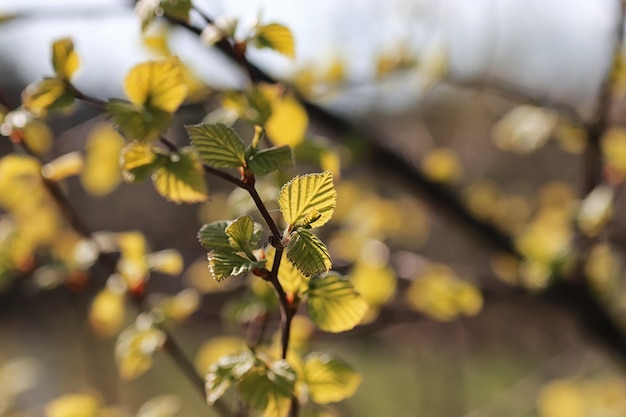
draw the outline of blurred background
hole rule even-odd
[[[324,410],[329,415],[358,416],[382,415],[438,417],[581,417],[626,415],[626,289],[623,270],[626,230],[621,185],[626,177],[626,133],[623,114],[626,74],[623,64],[623,4],[616,0],[535,0],[367,0],[300,2],[276,0],[197,0],[194,5],[218,22],[237,17],[242,31],[257,21],[278,22],[292,29],[297,51],[293,60],[267,50],[249,49],[248,58],[271,76],[293,87],[307,107],[306,132],[295,139],[296,169],[258,182],[264,200],[275,200],[279,187],[296,173],[332,170],[339,195],[334,220],[319,233],[330,248],[334,268],[349,275],[371,306],[363,325],[343,334],[312,333],[310,348],[342,357],[364,376],[356,396]],[[117,412],[134,414],[149,398],[174,393],[180,401],[161,406],[179,409],[179,416],[214,415],[168,356],[156,352],[152,368],[131,381],[119,379],[114,352],[118,330],[134,323],[137,309],[120,299],[94,303],[111,284],[106,267],[72,261],[87,244],[61,226],[17,263],[9,241],[15,221],[4,197],[0,221],[0,397],[0,416],[40,416],[51,401],[68,393],[92,393],[104,406],[118,406]],[[248,77],[238,64],[179,24],[158,20],[143,34],[132,2],[111,0],[4,0],[0,5],[0,95],[3,107],[0,156],[16,152],[17,147],[7,138],[18,123],[7,115],[20,105],[20,94],[27,85],[51,74],[50,44],[61,37],[71,37],[82,62],[74,83],[82,91],[98,98],[124,97],[124,77],[133,64],[176,54],[187,68],[192,92],[166,135],[179,145],[189,144],[182,125],[220,118],[225,93],[247,88]],[[105,192],[94,190],[84,172],[60,182],[69,201],[102,243],[117,233],[138,232],[156,263],[171,261],[169,249],[179,251],[184,265],[180,274],[169,275],[167,266],[151,274],[145,292],[179,297],[175,309],[182,318],[171,329],[184,352],[202,371],[222,347],[246,338],[258,317],[268,315],[264,340],[270,342],[279,322],[278,312],[258,307],[264,289],[249,289],[250,278],[234,277],[218,285],[213,283],[196,232],[202,224],[251,212],[248,198],[217,178],[209,178],[209,202],[182,206],[165,201],[148,181],[138,184],[114,183]],[[77,104],[72,114],[52,115],[32,129],[45,163],[96,142],[97,135],[111,137],[106,118],[89,105]],[[88,146],[84,169],[106,169],[90,159]],[[240,125],[241,136],[250,137],[250,126]],[[5,183],[0,177],[0,192],[13,192]],[[200,17],[192,13],[190,24],[202,25]]]

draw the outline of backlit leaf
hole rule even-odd
[[[293,166],[293,158],[290,146],[285,145],[280,147],[274,147],[257,151],[252,154],[248,159],[248,165],[255,175],[262,176],[277,170],[282,170]]]
[[[316,236],[308,230],[297,230],[292,233],[291,238],[286,250],[287,257],[296,268],[306,276],[309,276],[328,271],[332,265],[328,250],[324,243]]]
[[[123,148],[121,152],[120,163],[124,180],[128,182],[139,182],[149,176],[159,167],[163,160],[156,154],[152,145],[143,142],[133,141]]]
[[[157,139],[168,127],[172,119],[172,115],[166,111],[156,108],[147,108],[133,104],[124,100],[110,99],[107,103],[106,108],[107,112],[112,116],[114,122],[124,133],[130,140],[149,141]]]
[[[189,147],[181,148],[180,152],[172,152],[169,156],[153,174],[152,179],[156,190],[168,200],[177,203],[195,203],[204,201],[208,198],[206,185],[202,168],[200,163],[193,149]]]
[[[248,253],[252,251],[254,245],[258,242],[261,226],[254,223],[251,217],[246,215],[239,218],[228,225],[225,230],[228,237],[229,243],[232,249],[236,251],[242,251]]]
[[[64,81],[57,78],[44,78],[43,80],[29,85],[22,93],[22,101],[24,108],[37,117],[45,116],[48,112],[66,109],[74,103],[74,96],[68,92]]]
[[[259,48],[268,48],[287,56],[291,58],[295,58],[295,43],[291,31],[285,26],[275,23],[268,24],[257,27],[255,39],[255,45]]]
[[[41,120],[33,118],[29,120],[22,130],[23,140],[34,153],[38,155],[42,155],[48,151],[52,145],[53,133],[46,123]]]
[[[322,226],[332,217],[336,203],[337,194],[334,187],[332,174],[328,171],[323,173],[309,174],[302,176],[297,176],[281,188],[278,203],[282,214],[286,222],[291,226],[313,228]],[[312,219],[308,216],[314,212],[316,218]]]
[[[221,123],[213,124],[204,123],[202,124],[186,126],[191,141],[197,150],[204,163],[217,168],[235,168],[245,166],[245,151],[243,142],[236,132],[231,128]]]
[[[339,359],[330,357],[316,353],[312,353],[305,358],[303,379],[307,386],[309,394],[314,402],[322,404],[341,401],[352,396],[360,385],[362,378],[350,365]]]
[[[285,360],[279,360],[274,362],[269,366],[257,366],[244,375],[238,382],[238,388],[241,395],[250,405],[253,408],[263,413],[264,417],[279,417],[284,416],[289,407],[291,398],[293,394],[296,376],[295,372]]]
[[[178,275],[182,272],[184,265],[184,261],[180,252],[174,249],[166,249],[161,251],[155,252],[148,254],[146,260],[150,269],[157,272],[172,275]]]
[[[238,275],[252,270],[256,268],[263,268],[265,265],[265,261],[252,261],[235,253],[226,253],[219,251],[213,251],[208,254],[209,268],[215,280],[220,281],[231,276]]]
[[[45,417],[98,417],[100,414],[100,400],[95,396],[88,394],[68,394],[57,398],[46,405],[45,410]]]
[[[253,367],[255,360],[253,353],[248,348],[236,354],[221,357],[215,364],[211,366],[207,375],[205,385],[207,397],[207,402],[211,405],[215,403],[223,395],[233,382],[239,379]]]
[[[207,249],[212,250],[217,249],[222,250],[222,249],[227,251],[232,249],[230,245],[229,238],[225,231],[226,227],[229,225],[229,221],[216,221],[218,222],[209,223],[202,226],[197,235],[199,242]]]
[[[354,266],[350,274],[350,278],[355,288],[367,301],[371,307],[377,307],[382,305],[391,300],[395,293],[397,284],[397,279],[393,271],[387,262],[378,262],[374,259],[370,258],[361,257]]]
[[[124,330],[118,337],[115,348],[115,355],[118,366],[119,373],[121,378],[127,380],[134,379],[148,370],[152,365],[152,355],[163,346],[166,338],[164,333],[160,330],[155,328],[149,323],[142,323],[142,321],[146,321],[146,317],[140,316],[137,323]]]
[[[135,415],[135,417],[171,417],[178,413],[181,407],[181,403],[178,397],[174,395],[163,395],[154,397],[144,403],[140,408]]]
[[[434,181],[444,183],[451,183],[457,180],[460,176],[462,172],[462,167],[456,154],[450,148],[438,148],[427,153],[422,161],[422,169],[427,176]]]
[[[82,154],[76,151],[59,156],[42,167],[42,175],[47,179],[51,181],[59,181],[66,178],[80,174],[83,170],[84,166],[84,160]]]
[[[307,292],[307,308],[310,318],[320,329],[334,333],[349,330],[358,325],[364,316],[368,309],[367,303],[363,297],[358,294],[350,282],[338,274],[332,272],[327,274],[312,278],[309,282],[309,288]]]
[[[125,92],[132,103],[138,106],[144,106],[161,110],[168,113],[174,113],[184,100],[187,93],[187,87],[185,83],[180,62],[175,56],[160,60],[141,63],[132,68],[125,79],[124,86]]]
[[[111,336],[121,329],[125,315],[125,294],[120,291],[115,291],[107,287],[98,293],[94,299],[90,308],[88,317],[91,327],[98,335],[106,337]]]
[[[195,289],[187,288],[172,296],[160,296],[157,294],[153,294],[157,300],[156,304],[156,308],[163,314],[164,318],[178,322],[184,320],[196,312],[200,305],[200,297],[198,292]]]
[[[95,196],[102,196],[107,194],[114,190],[122,179],[122,176],[119,164],[120,153],[125,143],[124,139],[108,125],[104,124],[95,128],[89,135],[86,146],[86,154],[85,167],[81,176],[81,182],[84,188],[91,194]]]
[[[52,62],[55,73],[60,78],[64,80],[69,80],[78,68],[80,64],[80,60],[74,50],[74,45],[71,38],[63,38],[54,42],[52,46]]]
[[[305,109],[302,106],[293,96],[289,95],[283,97],[279,97],[271,101],[272,105],[272,111],[270,116],[265,125],[266,133],[275,145],[279,146],[284,145],[295,146],[304,140],[308,124],[308,116]]]

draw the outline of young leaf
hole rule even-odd
[[[71,38],[63,38],[54,42],[52,46],[52,64],[55,72],[58,77],[63,80],[69,80],[78,68],[80,64],[80,60],[74,50],[74,45]]]
[[[191,141],[196,148],[202,160],[207,164],[216,168],[235,168],[245,166],[245,151],[243,142],[236,132],[231,128],[221,123],[213,124],[204,123],[202,124],[186,126]]]
[[[310,228],[319,227],[325,224],[332,216],[336,203],[336,198],[337,194],[334,187],[332,175],[329,171],[324,173],[310,174],[302,176],[297,176],[281,188],[278,201],[280,209],[286,222],[294,227],[306,227]],[[304,222],[313,210],[318,216],[307,223]]]
[[[262,176],[270,173],[274,171],[289,168],[293,166],[293,158],[291,148],[286,145],[285,146],[268,148],[252,153],[248,159],[247,163],[250,169],[258,176]]]
[[[279,360],[274,362],[269,366],[258,366],[252,369],[242,377],[238,384],[238,388],[241,395],[250,405],[253,408],[263,413],[264,417],[280,417],[284,415],[289,406],[291,397],[293,394],[296,376],[295,372],[285,360]]]
[[[257,29],[255,37],[255,45],[259,48],[268,48],[287,56],[291,58],[295,58],[295,43],[291,31],[286,27],[280,24],[274,23],[260,26]]]
[[[204,201],[208,198],[206,185],[202,168],[200,163],[194,151],[191,147],[181,148],[180,152],[170,154],[170,155],[153,174],[152,179],[155,187],[158,192],[168,200],[177,203],[195,203]]]
[[[128,380],[133,379],[147,371],[152,365],[152,357],[153,353],[160,349],[165,341],[165,336],[162,331],[151,326],[144,329],[136,325],[133,325],[122,332],[118,337],[115,348],[115,354],[120,376],[124,379]]]
[[[65,109],[74,103],[74,96],[68,92],[64,81],[57,78],[44,78],[43,80],[29,85],[22,94],[23,107],[37,117],[45,116],[48,112]]]
[[[211,405],[215,403],[223,395],[233,382],[240,378],[251,369],[255,361],[254,354],[247,349],[237,354],[225,356],[219,359],[215,364],[211,366],[207,375],[205,385],[207,397],[207,402]]]
[[[65,417],[69,416],[84,417],[96,417],[102,413],[100,401],[96,396],[89,394],[68,394],[57,398],[46,405],[45,410],[45,417]]]
[[[263,268],[265,265],[265,261],[252,261],[235,253],[229,252],[213,251],[208,254],[209,268],[215,280],[219,282],[231,276],[238,275],[252,270],[256,268]]]
[[[233,250],[251,253],[253,246],[258,242],[261,229],[260,225],[254,223],[251,217],[246,215],[239,218],[226,227],[225,232],[227,234],[230,245]]]
[[[204,224],[199,231],[197,237],[199,241],[206,249],[213,250],[220,250],[231,251],[232,249],[230,245],[229,238],[225,231],[226,227],[229,225],[229,221],[219,221],[207,224]]]
[[[334,272],[310,279],[309,284],[307,304],[307,310],[312,321],[321,329],[330,332],[336,333],[352,329],[361,321],[368,309],[368,305],[364,298],[357,293],[350,282]]]
[[[146,108],[138,106],[123,100],[111,99],[107,103],[106,108],[107,112],[111,115],[115,123],[131,140],[146,141],[151,141],[157,139],[161,133],[167,129],[172,119],[172,115],[164,110],[153,108]]]
[[[306,276],[310,276],[328,271],[332,265],[328,250],[324,243],[316,236],[308,230],[297,230],[292,233],[291,238],[286,250],[287,257],[296,268]]]
[[[304,140],[308,124],[308,116],[306,111],[302,105],[291,95],[273,98],[271,101],[271,115],[265,124],[266,133],[275,145],[285,145],[296,146]]]
[[[160,165],[164,161],[155,152],[152,145],[143,142],[133,141],[121,150],[120,163],[124,180],[128,182],[132,182],[136,183],[141,181],[152,174]]]
[[[102,124],[93,129],[90,133],[87,141],[86,150],[85,166],[81,176],[81,182],[86,191],[95,196],[102,196],[108,194],[118,186],[122,179],[122,174],[120,168],[120,155],[125,143],[124,139],[108,124]]]
[[[155,108],[168,113],[174,113],[184,100],[187,93],[187,87],[185,83],[180,61],[175,57],[169,57],[169,58],[157,61],[150,61],[139,64],[132,68],[125,79],[124,85],[124,89],[128,97],[133,104],[150,108]]]
[[[309,394],[314,402],[320,404],[324,404],[341,401],[352,396],[359,386],[362,379],[361,375],[354,370],[350,365],[339,359],[330,357],[316,353],[312,353],[305,358],[303,379],[307,386]]]

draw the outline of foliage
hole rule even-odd
[[[249,84],[240,91],[214,91],[219,107],[185,127],[185,145],[168,138],[180,108],[193,98],[189,68],[166,48],[161,58],[136,64],[127,74],[122,87],[126,97],[104,100],[81,92],[73,82],[82,62],[71,38],[55,40],[51,48],[52,74],[25,88],[20,109],[0,109],[1,132],[24,151],[0,158],[0,206],[6,213],[0,217],[0,285],[20,275],[46,276],[44,288],[62,284],[81,289],[86,286],[95,263],[107,271],[106,283],[91,299],[87,319],[96,336],[115,339],[114,355],[121,379],[134,380],[151,369],[159,352],[167,353],[205,394],[207,403],[224,416],[224,403],[233,400],[228,391],[236,391],[237,415],[259,414],[268,417],[328,414],[328,405],[354,396],[364,378],[344,359],[311,349],[316,330],[335,334],[376,322],[389,309],[398,307],[412,316],[447,322],[481,313],[485,299],[474,277],[412,253],[429,237],[428,208],[413,198],[383,197],[358,180],[341,178],[343,164],[360,153],[355,146],[344,159],[342,151],[314,133],[309,125],[310,109],[303,98],[345,79],[345,63],[336,59],[324,75],[300,74],[291,86],[258,78],[246,56],[249,48],[268,49],[293,60],[297,46],[290,29],[280,23],[257,20],[247,28],[238,19],[208,18],[189,0],[139,0],[135,7],[145,34],[160,18],[195,30],[203,43],[226,51],[249,71]],[[507,111],[491,129],[492,144],[502,151],[529,155],[557,138],[565,151],[580,152],[589,141],[603,170],[578,200],[569,186],[554,182],[542,186],[535,201],[501,189],[487,179],[464,187],[462,158],[449,147],[432,148],[413,168],[421,185],[496,243],[490,264],[493,274],[506,283],[531,292],[545,290],[556,282],[587,291],[587,283],[614,310],[622,309],[624,289],[620,283],[621,261],[607,236],[619,187],[626,178],[626,135],[622,128],[590,125],[563,116],[558,110],[526,103]],[[200,211],[223,204],[232,210],[232,217],[204,219],[196,236],[207,258],[185,270],[187,287],[174,294],[149,294],[147,286],[152,273],[180,276],[185,268],[183,255],[173,248],[152,252],[148,238],[139,230],[90,232],[67,198],[67,184],[74,176],[94,199],[113,193],[121,181],[134,185],[150,179],[157,194],[175,204],[202,204]],[[246,337],[223,335],[212,337],[200,349],[194,367],[178,346],[171,330],[198,311],[207,292],[227,292],[225,319],[246,326]],[[613,401],[620,410],[625,405],[613,396],[601,394],[594,384],[566,380],[549,383],[538,396],[538,412],[545,417],[586,415]],[[49,116],[66,117],[80,101],[101,110],[108,120],[90,131],[83,150],[43,160],[52,143]],[[73,393],[52,400],[45,408],[46,417],[127,415],[104,405],[96,393]],[[422,56],[418,73],[425,91],[449,76],[447,48],[435,41]],[[175,415],[181,406],[175,396],[159,396],[147,402],[136,411],[136,417]],[[377,77],[383,78],[416,62],[403,47],[394,57],[382,53],[377,62]],[[207,178],[223,180],[234,188],[228,194],[210,193]],[[409,237],[414,246],[392,255],[394,244]],[[622,386],[612,380],[596,384],[616,393]],[[280,318],[277,333],[270,339],[267,328]],[[449,196],[456,186],[464,195],[464,202]],[[202,28],[192,27],[192,14],[205,22]],[[409,252],[409,262],[396,261]]]

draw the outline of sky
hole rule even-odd
[[[325,0],[307,1],[273,0],[197,0],[199,6],[213,16],[235,16],[246,22],[261,14],[263,21],[276,21],[290,26],[296,39],[297,59],[293,62],[271,52],[251,52],[250,58],[278,76],[287,76],[300,69],[311,67],[320,71],[336,58],[343,59],[347,75],[347,87],[325,99],[327,105],[365,112],[382,106],[398,111],[423,99],[424,91],[412,75],[397,77],[382,83],[375,80],[375,56],[403,41],[418,58],[428,59],[427,51],[434,45],[446,52],[449,74],[456,79],[472,79],[493,78],[515,84],[585,110],[593,105],[594,95],[610,61],[619,0]],[[12,71],[25,84],[50,73],[49,48],[54,38],[72,36],[84,62],[76,83],[91,92],[114,96],[121,94],[121,83],[126,72],[133,64],[151,57],[150,53],[141,45],[138,22],[124,0],[3,0],[0,4],[0,14],[25,13],[34,16],[0,25],[0,77]],[[203,80],[219,87],[239,87],[246,81],[243,75],[216,51],[199,46],[195,37],[183,30],[173,31],[172,40],[177,54],[195,69]]]

